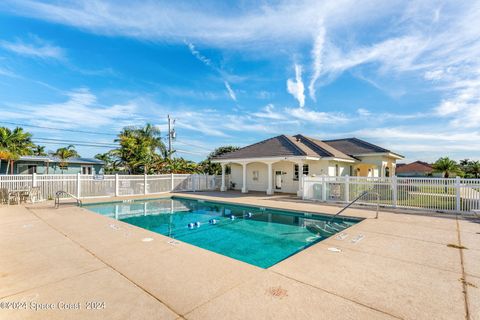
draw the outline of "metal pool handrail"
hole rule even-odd
[[[372,194],[376,195],[377,200],[376,209],[376,214],[375,219],[378,219],[379,208],[380,196],[378,192],[367,190],[361,194],[356,198],[353,200],[338,212],[333,216],[332,217],[328,222],[329,223],[334,220],[335,217],[339,215],[351,206],[358,200],[368,194]]]
[[[60,198],[62,195],[66,195],[67,197],[72,198],[76,200],[78,206],[82,206],[82,201],[77,197],[65,191],[61,190],[62,191],[57,191],[55,194],[55,208],[58,208],[60,204]]]

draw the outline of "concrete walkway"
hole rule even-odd
[[[67,206],[55,210],[50,202],[40,205],[0,207],[0,305],[0,319],[304,319],[467,319],[480,320],[480,221],[472,221],[385,212],[375,221],[373,211],[354,209],[346,211],[348,215],[368,218],[344,231],[348,236],[342,240],[332,237],[301,252],[266,270],[181,242],[91,212],[82,208]],[[189,193],[181,196],[323,213],[335,213],[339,208],[304,202],[286,196],[242,195],[235,193]],[[329,251],[333,246],[341,252]],[[461,250],[451,245],[467,247]],[[19,302],[16,307],[8,302]]]

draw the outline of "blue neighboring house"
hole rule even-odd
[[[66,160],[66,165],[61,166],[61,160],[55,157],[47,156],[23,156],[14,162],[13,171],[14,174],[31,174],[35,173],[40,174],[75,174],[79,173],[84,174],[104,174],[104,162],[100,160],[92,158],[73,158]],[[0,167],[0,175],[6,174],[7,164],[5,160],[2,160]],[[10,175],[10,167],[8,173]]]

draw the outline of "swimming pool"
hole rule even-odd
[[[177,239],[214,252],[264,268],[267,268],[298,252],[347,228],[362,220],[360,219],[340,217],[330,222],[331,216],[306,213],[240,205],[236,205],[177,197],[156,199],[83,205],[88,209],[95,212],[172,238]]]

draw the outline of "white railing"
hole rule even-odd
[[[195,174],[173,174],[151,175],[92,175],[70,174],[32,174],[30,175],[0,175],[0,189],[5,188],[11,190],[25,189],[31,187],[40,187],[41,196],[45,199],[53,199],[56,192],[61,190],[80,198],[110,197],[119,196],[157,194],[179,191],[211,191],[220,189],[221,177],[209,175]]]
[[[402,178],[398,177],[382,178],[338,176],[340,177],[319,176],[315,177],[303,177],[303,199],[331,202],[347,203],[357,197],[363,192],[369,190],[380,194],[380,205],[385,207],[404,208],[437,212],[462,213],[470,213],[480,209],[480,179],[444,178]],[[364,205],[376,205],[376,198],[368,196],[357,202]]]

